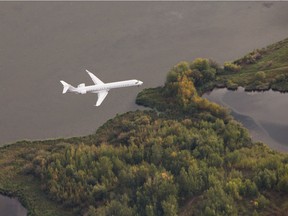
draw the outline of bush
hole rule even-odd
[[[191,63],[190,67],[193,71],[193,69],[199,69],[197,70],[201,71],[209,69],[210,65],[209,64],[209,60],[204,58],[197,58]]]
[[[224,65],[224,70],[228,72],[232,72],[236,73],[234,72],[239,72],[241,68],[241,66],[230,62],[225,62]]]
[[[177,82],[177,77],[178,75],[176,71],[172,70],[168,73],[166,80],[166,83]]]
[[[260,81],[263,81],[266,77],[266,75],[264,71],[258,71],[255,75],[256,79]]]
[[[234,62],[237,64],[243,65],[244,64],[253,64],[257,62],[258,60],[262,58],[263,51],[257,49],[253,51],[246,55],[242,58]]]
[[[227,79],[226,84],[227,89],[232,90],[237,90],[238,88],[238,84],[234,83],[232,80],[228,80]]]
[[[258,207],[259,209],[263,209],[264,208],[270,204],[270,202],[265,196],[261,195],[257,198]]]

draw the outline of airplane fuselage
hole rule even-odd
[[[102,84],[85,86],[80,84],[78,87],[70,91],[72,92],[84,94],[89,92],[93,93],[97,93],[104,90],[108,90],[116,88],[121,88],[125,87],[138,86],[142,85],[142,82],[134,79],[135,80],[129,80],[123,81],[113,82]]]
[[[132,80],[121,81],[115,82],[105,83],[103,82],[93,74],[87,70],[85,71],[88,73],[95,85],[91,85],[87,86],[86,87],[84,83],[78,85],[76,88],[62,80],[60,81],[63,86],[63,92],[61,93],[65,94],[67,92],[73,92],[79,94],[85,94],[89,92],[98,94],[98,99],[96,103],[96,106],[100,106],[100,105],[103,101],[107,95],[109,90],[111,89],[127,87],[136,86],[140,86],[144,83],[142,81],[134,79]]]

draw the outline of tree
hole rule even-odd
[[[258,188],[263,189],[273,189],[277,182],[277,179],[275,171],[266,169],[259,171],[256,177],[255,178],[256,183],[258,187]]]
[[[241,200],[241,197],[239,193],[240,189],[242,186],[242,180],[239,178],[234,178],[227,182],[225,187],[228,194],[232,195],[234,199],[239,200]]]
[[[232,197],[225,193],[225,192],[220,185],[215,185],[215,186],[211,188],[204,194],[204,198],[200,204],[200,208],[201,210],[200,215],[210,216],[227,215],[231,216],[234,215],[236,216],[238,211],[235,205],[235,203]]]
[[[256,184],[249,179],[246,179],[241,186],[239,191],[240,195],[247,197],[256,197],[258,194],[259,193]]]
[[[167,207],[166,204],[173,201],[173,209],[177,209],[178,205],[173,198],[167,199],[169,196],[173,197],[177,197],[177,193],[178,191],[176,186],[174,183],[173,176],[169,173],[163,170],[164,171],[156,173],[154,177],[149,177],[145,183],[144,183],[143,187],[139,188],[137,192],[137,202],[138,212],[142,212],[148,215],[163,215],[164,211],[163,206]],[[163,203],[164,200],[167,203]]]
[[[171,196],[171,194],[167,199],[161,202],[162,210],[163,208],[163,215],[166,216],[177,216],[178,214],[177,215],[178,209],[178,204],[176,199],[175,196]]]
[[[186,108],[189,103],[191,103],[193,97],[197,95],[197,92],[192,81],[187,78],[185,75],[179,78],[178,79],[178,87],[177,98],[179,102],[182,106],[184,108]]]
[[[202,176],[202,172],[199,169],[196,163],[194,163],[193,166],[190,166],[187,171],[183,168],[181,169],[178,181],[179,185],[179,190],[182,196],[186,197],[188,196],[189,197],[194,196],[201,193],[205,187],[205,184]]]
[[[277,186],[278,186],[278,190],[279,190],[286,193],[288,192],[288,174],[284,174],[286,175],[280,177],[279,182]]]
[[[156,143],[152,145],[151,150],[151,163],[155,163],[153,164],[158,165],[161,163],[163,153],[163,149],[161,145],[162,144]]]

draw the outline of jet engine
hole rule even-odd
[[[85,83],[82,83],[78,85],[77,88],[80,88],[85,87]]]
[[[79,84],[77,88],[78,88],[78,92],[81,94],[86,94],[87,92],[85,88],[84,90],[85,84],[86,83],[83,83]]]

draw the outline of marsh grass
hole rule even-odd
[[[271,88],[274,90],[283,91],[288,91],[287,79],[280,82],[275,82],[277,76],[282,75],[288,76],[288,37],[287,39],[271,45],[266,48],[264,48],[259,51],[262,55],[260,59],[256,60],[256,62],[251,64],[246,64],[242,63],[240,71],[236,73],[232,73],[228,74],[218,75],[216,80],[220,83],[224,83],[228,80],[240,86],[247,88],[247,90],[263,90],[263,85],[266,91]],[[256,74],[258,71],[263,71],[266,75],[265,79],[259,83]],[[233,62],[243,62],[239,59]]]

